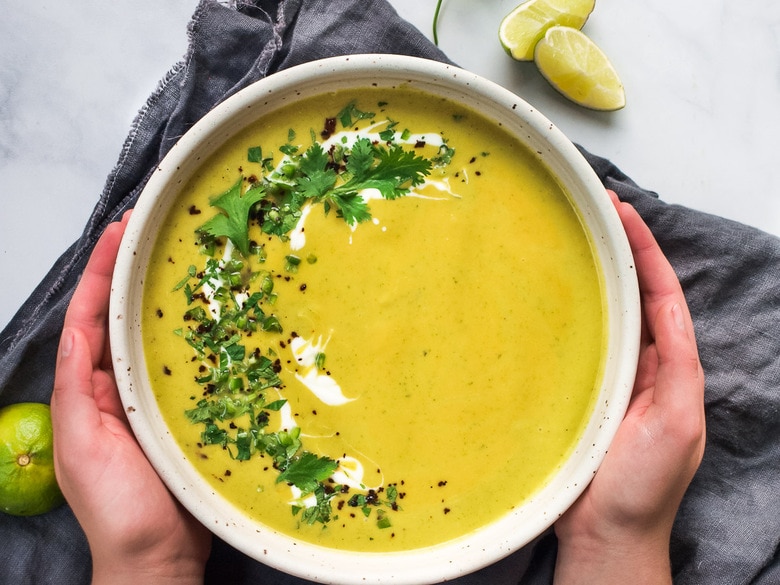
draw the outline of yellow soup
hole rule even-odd
[[[587,234],[567,196],[534,153],[476,113],[439,98],[398,88],[329,94],[286,107],[239,133],[205,162],[180,195],[157,242],[145,283],[143,327],[147,363],[157,401],[174,436],[193,464],[218,491],[246,513],[279,532],[324,546],[363,551],[407,550],[457,538],[502,516],[538,491],[571,452],[591,412],[603,365],[605,318],[600,275]]]

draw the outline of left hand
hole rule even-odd
[[[51,406],[54,435],[55,470],[61,489],[87,536],[93,559],[93,583],[180,583],[201,583],[211,544],[211,535],[173,497],[154,470],[137,443],[123,411],[113,373],[107,333],[107,314],[113,268],[129,213],[121,221],[108,226],[95,248],[68,308],[61,339]]]

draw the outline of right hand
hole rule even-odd
[[[704,377],[698,354],[692,322],[679,281],[649,229],[630,204],[618,202],[616,194],[609,192],[625,228],[636,263],[643,311],[643,327],[637,376],[627,413],[603,462],[591,483],[578,500],[554,525],[559,544],[555,585],[569,584],[640,583],[644,585],[671,583],[669,548],[672,525],[682,498],[702,459],[705,444]]]

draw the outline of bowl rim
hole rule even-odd
[[[110,304],[109,332],[119,393],[133,432],[143,450],[170,491],[198,520],[227,543],[255,559],[284,572],[320,583],[356,584],[361,583],[435,583],[471,573],[516,551],[547,530],[587,487],[607,451],[627,408],[636,372],[641,322],[638,288],[632,253],[618,216],[596,174],[580,152],[546,117],[512,92],[480,76],[447,63],[403,55],[365,54],[326,58],[287,68],[245,87],[212,109],[178,140],[151,175],[140,196],[126,228],[115,267]],[[239,510],[199,479],[163,423],[150,389],[144,386],[145,364],[137,332],[140,328],[138,291],[143,284],[145,259],[167,203],[184,180],[178,173],[192,173],[201,160],[247,123],[246,116],[260,117],[267,109],[330,85],[358,87],[376,83],[407,85],[480,104],[483,116],[516,124],[527,136],[521,137],[547,165],[552,157],[553,168],[590,230],[595,253],[600,261],[608,314],[609,335],[604,377],[591,421],[563,467],[575,481],[562,481],[559,473],[533,497],[510,514],[475,533],[428,548],[396,553],[360,553],[330,549],[296,540],[242,517]],[[532,504],[545,506],[542,513],[529,513]],[[176,456],[163,456],[162,443]]]

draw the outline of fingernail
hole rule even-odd
[[[64,329],[61,336],[60,343],[60,357],[64,359],[68,357],[72,350],[74,338],[73,333],[70,329]]]
[[[682,308],[679,303],[675,303],[671,309],[673,314],[674,320],[677,326],[681,330],[685,330],[685,321],[683,313]]]

